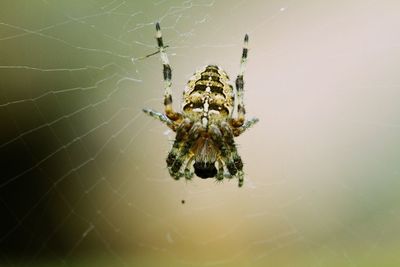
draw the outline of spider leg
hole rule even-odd
[[[218,171],[216,177],[217,180],[219,181],[223,180],[224,176],[224,164],[222,160],[220,159],[217,160],[218,164]]]
[[[170,151],[168,155],[166,160],[168,169],[170,174],[175,180],[179,180],[183,175],[180,171],[183,161],[179,154],[181,154],[179,152],[181,148],[180,142],[176,140],[175,139],[173,146]]]
[[[244,173],[242,169],[240,169],[240,171],[239,169],[237,173],[238,181],[238,186],[241,187],[243,186],[244,180]]]
[[[238,186],[241,187],[243,186],[244,180],[243,164],[242,160],[237,151],[236,147],[234,146],[232,149],[230,156],[229,158],[228,156],[227,166],[230,175],[235,176],[238,178]]]
[[[243,164],[241,159],[238,153],[234,142],[233,135],[232,131],[227,123],[221,123],[221,130],[216,126],[212,124],[210,127],[210,132],[212,133],[212,137],[216,144],[218,144],[220,152],[220,159],[218,159],[218,165],[219,169],[216,178],[221,181],[224,177],[230,179],[236,176],[239,178],[239,187],[243,186]],[[228,170],[228,173],[224,174],[224,162]]]
[[[163,70],[164,88],[165,86],[164,95],[164,103],[166,116],[173,121],[181,120],[182,116],[180,113],[174,111],[172,105],[172,88],[171,90],[172,82],[171,83],[172,75],[172,71],[169,62],[168,57],[165,51],[165,47],[163,43],[162,35],[160,25],[157,21],[156,26],[156,38],[159,51],[161,59],[163,66]]]
[[[223,137],[223,143],[226,144],[227,150],[230,150],[226,158],[225,156],[225,161],[227,168],[229,172],[232,176],[237,176],[239,181],[238,180],[238,185],[240,188],[243,184],[244,180],[243,164],[242,160],[237,151],[236,145],[235,145],[233,132],[227,123],[223,122],[222,124],[221,122],[221,129]]]
[[[217,160],[218,164],[218,171],[216,177],[217,180],[219,181],[223,180],[224,176],[224,164],[223,159],[227,158],[228,151],[224,144],[222,136],[222,132],[220,130],[215,124],[211,124],[209,127],[209,132],[210,130],[212,140],[217,144],[220,154],[220,155]]]
[[[182,123],[178,128],[176,137],[172,148],[166,160],[167,164],[170,174],[174,179],[178,179],[183,176],[190,180],[191,173],[190,166],[192,159],[192,155],[190,155],[190,149],[196,140],[198,136],[198,131],[199,127],[202,127],[200,122],[195,124],[191,127],[189,119],[185,119]],[[183,173],[180,171],[183,164],[189,156],[189,159],[186,165],[185,169]]]
[[[191,166],[192,163],[195,158],[193,154],[190,151],[190,150],[197,139],[199,135],[199,131],[202,126],[200,122],[198,122],[193,125],[190,129],[188,134],[188,138],[183,146],[181,146],[180,153],[181,162],[183,162],[188,158],[183,174],[185,176],[186,180],[191,180],[194,175]]]
[[[186,179],[187,180],[191,180],[193,178],[194,174],[192,170],[191,165],[194,159],[194,155],[190,155],[188,160],[186,164],[186,166],[184,170],[184,175]]]
[[[244,43],[243,47],[239,73],[236,79],[235,86],[236,84],[237,98],[237,118],[231,120],[231,124],[235,127],[239,127],[243,125],[245,118],[245,110],[243,98],[243,92],[244,84],[243,75],[245,70],[245,66],[247,61],[248,49],[248,35],[246,34],[244,38]]]
[[[180,151],[186,135],[190,126],[190,119],[186,119],[177,127],[176,132],[176,136],[172,147],[169,153],[168,154],[166,161],[169,172],[172,177],[177,180],[184,175],[179,172],[183,163],[182,159],[180,156]]]
[[[159,120],[163,123],[167,125],[168,127],[174,131],[176,130],[176,126],[166,115],[156,111],[150,109],[144,108],[143,111],[146,114],[154,118]]]
[[[259,119],[257,118],[253,118],[245,122],[242,126],[235,128],[233,128],[233,133],[235,137],[238,136],[244,132],[249,128],[251,127],[259,121]]]

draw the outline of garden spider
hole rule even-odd
[[[142,109],[145,113],[161,121],[176,133],[175,140],[166,160],[170,175],[177,180],[184,176],[188,181],[193,178],[193,172],[199,177],[204,179],[214,177],[220,182],[224,178],[238,177],[238,187],[243,185],[244,176],[243,169],[243,163],[239,155],[233,138],[238,136],[259,120],[255,118],[245,121],[245,110],[243,100],[243,75],[248,52],[248,34],[245,35],[239,73],[236,79],[236,95],[225,71],[215,65],[209,65],[196,72],[188,82],[183,95],[182,112],[175,112],[172,106],[171,83],[172,71],[166,54],[159,23],[156,23],[156,39],[163,66],[163,75],[165,87],[164,98],[165,114],[149,109]]]

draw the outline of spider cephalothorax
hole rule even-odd
[[[176,133],[175,140],[166,160],[170,174],[175,180],[184,177],[191,180],[194,173],[202,179],[214,177],[218,180],[225,178],[237,177],[239,181],[239,186],[243,186],[243,163],[237,151],[234,139],[259,120],[254,118],[245,122],[245,110],[243,100],[243,74],[248,52],[248,36],[245,35],[239,74],[236,79],[236,94],[227,74],[216,65],[209,65],[196,72],[188,82],[183,95],[182,112],[175,112],[172,107],[171,80],[172,73],[163,42],[159,23],[156,23],[156,38],[163,65],[163,74],[165,85],[164,101],[165,109],[165,114],[148,109],[142,110],[147,114],[158,119],[164,123]],[[233,117],[234,109],[237,114]]]

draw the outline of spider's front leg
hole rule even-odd
[[[160,25],[157,21],[156,26],[156,38],[159,51],[161,59],[163,66],[164,91],[164,99],[165,113],[167,117],[173,121],[179,121],[182,119],[182,115],[180,113],[173,110],[172,101],[172,73],[171,66],[170,68],[168,57],[165,51],[165,47],[163,43],[162,35]]]

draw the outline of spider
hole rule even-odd
[[[177,134],[166,161],[170,175],[177,180],[184,176],[186,180],[191,180],[194,174],[203,179],[215,177],[219,181],[228,178],[238,177],[238,187],[243,185],[244,177],[242,160],[237,151],[234,139],[257,122],[257,117],[245,121],[245,109],[243,101],[243,76],[248,53],[248,34],[245,35],[239,73],[236,79],[236,94],[225,71],[215,65],[208,65],[198,71],[189,79],[183,95],[182,112],[175,112],[172,106],[171,78],[172,72],[163,42],[160,24],[156,22],[156,39],[163,66],[164,92],[164,98],[165,114],[149,109],[143,109],[144,113],[159,120]]]

